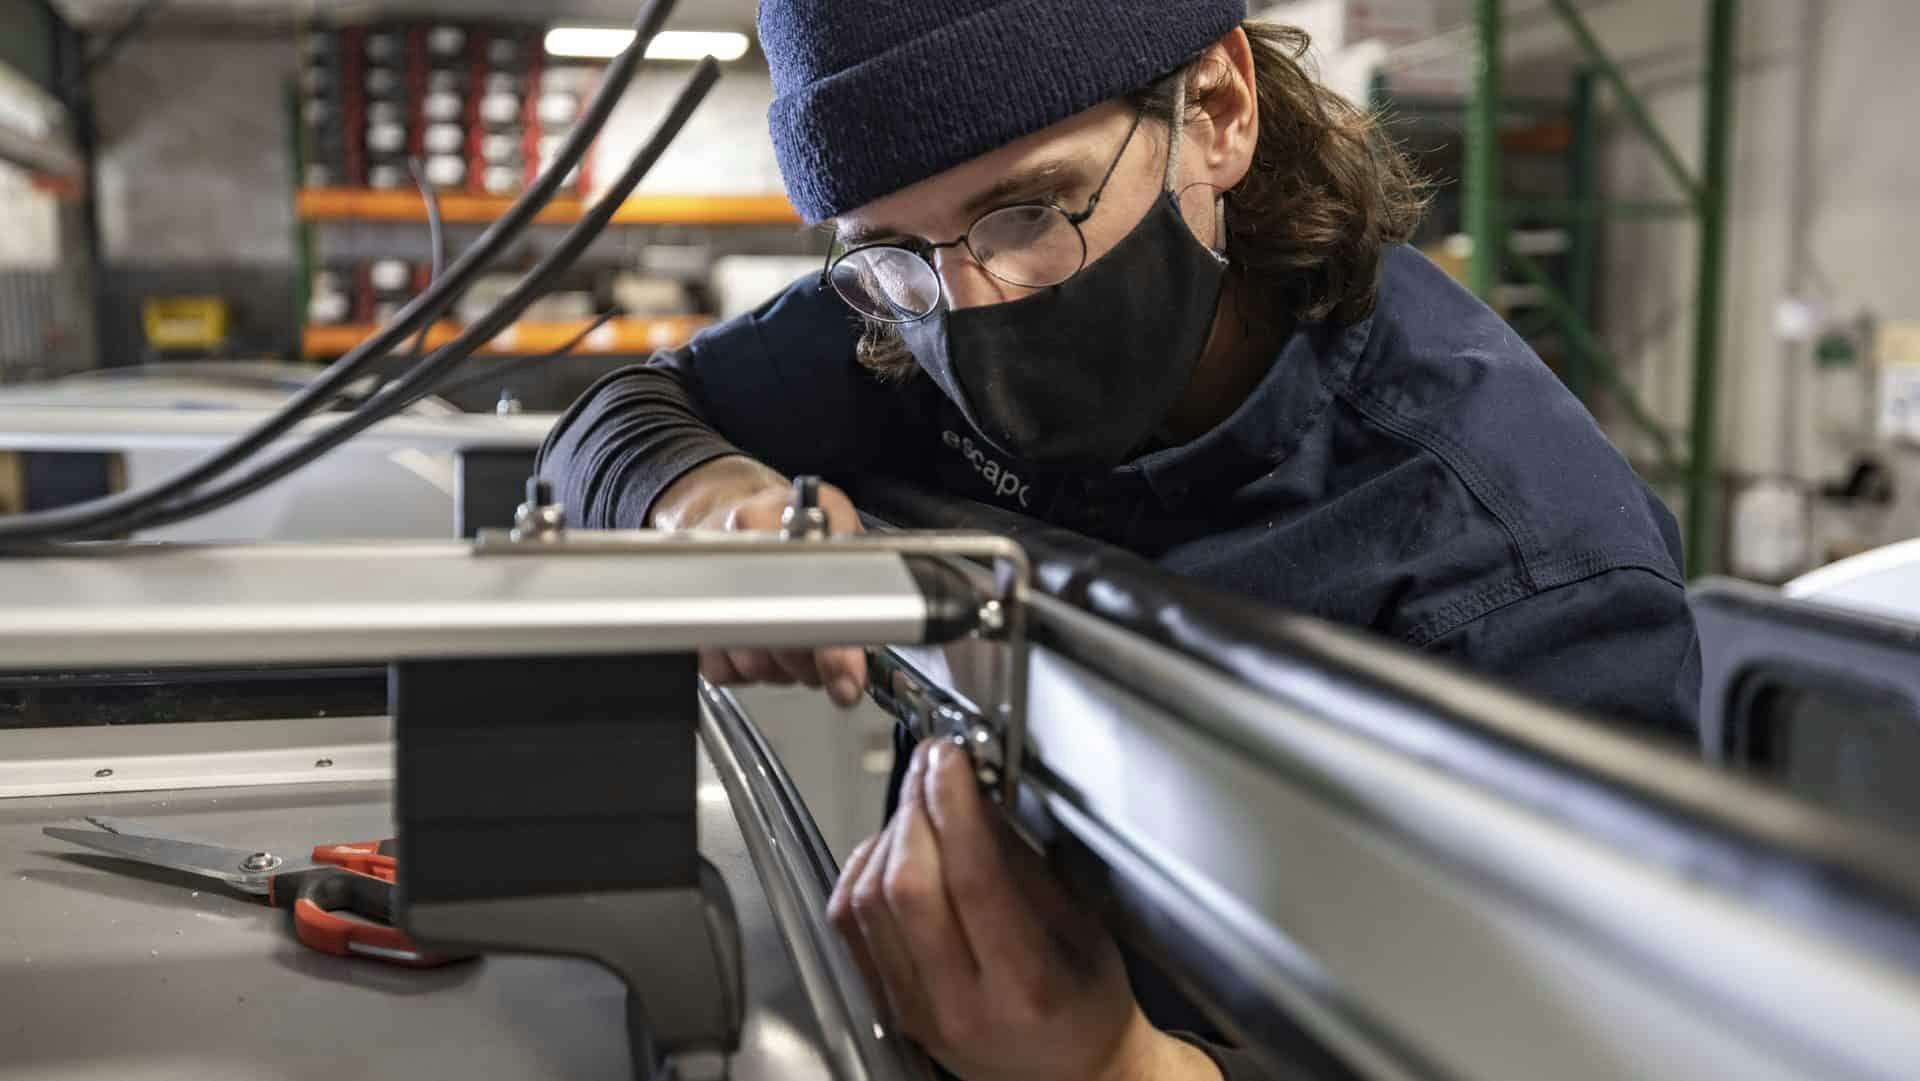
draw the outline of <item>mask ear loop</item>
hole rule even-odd
[[[1173,111],[1173,120],[1170,133],[1170,144],[1164,186],[1166,192],[1174,194],[1178,180],[1178,170],[1188,97],[1186,72],[1184,70],[1175,76]]]
[[[1170,133],[1170,146],[1164,184],[1165,192],[1174,194],[1177,205],[1185,191],[1195,187],[1212,187],[1204,182],[1198,182],[1176,192],[1179,164],[1188,98],[1188,87],[1186,72],[1182,71],[1174,77],[1173,121]],[[1216,241],[1210,250],[1223,266],[1229,263],[1228,252],[1229,233],[1227,228],[1225,192],[1216,194]]]

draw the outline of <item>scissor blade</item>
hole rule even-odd
[[[144,820],[96,816],[87,816],[86,821],[110,833],[159,840],[176,841],[212,847],[224,847],[213,841],[202,837],[159,829]]]
[[[219,880],[245,892],[266,893],[271,874],[246,871],[243,865],[251,852],[194,842],[85,830],[48,827],[42,830],[46,836],[123,858]]]

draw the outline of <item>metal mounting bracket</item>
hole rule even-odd
[[[521,508],[518,520],[533,527],[511,531],[484,531],[474,540],[473,553],[485,557],[580,555],[584,556],[668,554],[883,553],[947,563],[970,560],[985,561],[993,567],[993,588],[983,591],[964,623],[964,632],[997,645],[989,702],[964,725],[931,733],[955,738],[970,751],[982,784],[1008,807],[1015,806],[1027,743],[1028,613],[1032,571],[1027,553],[1014,541],[994,534],[954,532],[902,532],[829,536],[824,533],[824,517],[818,506],[819,478],[802,477],[795,480],[795,500],[785,516],[787,527],[779,533],[574,530],[566,528],[563,508],[535,501],[549,497],[550,488],[529,484],[529,503]],[[953,637],[935,633],[931,630],[925,644],[939,644]],[[878,646],[897,643],[822,643]]]

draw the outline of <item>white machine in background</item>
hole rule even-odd
[[[184,542],[289,540],[449,538],[485,525],[505,526],[554,416],[530,414],[505,416],[467,414],[429,398],[317,461],[287,480],[206,517],[142,533],[141,539]],[[22,509],[154,484],[219,449],[256,424],[312,378],[313,370],[289,365],[208,363],[111,370],[0,392],[0,509]],[[333,422],[338,415],[323,415],[296,428],[289,443]]]
[[[1787,597],[1877,613],[1920,622],[1920,538],[1848,559],[1805,575],[1786,586],[1784,592]]]

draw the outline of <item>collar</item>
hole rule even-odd
[[[1193,441],[1151,453],[1123,468],[1140,472],[1161,503],[1170,506],[1226,494],[1279,467],[1297,450],[1309,429],[1321,418],[1332,399],[1346,386],[1369,341],[1374,317],[1342,328],[1321,322],[1300,328],[1288,339],[1263,380],[1227,420]]]

